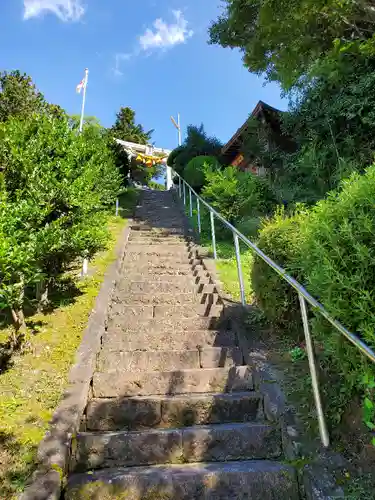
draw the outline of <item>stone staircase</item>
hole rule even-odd
[[[184,218],[170,192],[147,191],[143,194],[130,235],[120,279],[117,283],[92,385],[92,392],[82,423],[81,431],[74,441],[73,457],[65,495],[66,499],[146,499],[150,500],[211,499],[298,499],[299,495],[295,470],[282,462],[281,434],[279,425],[265,420],[262,395],[254,391],[251,370],[246,366],[234,332],[228,329],[222,303],[215,287],[197,254]]]

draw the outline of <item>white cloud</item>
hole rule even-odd
[[[73,21],[77,21],[85,14],[85,9],[82,0],[24,0],[24,19],[26,20],[35,17],[37,17],[49,12],[55,14],[60,19],[65,22]]]
[[[144,34],[138,37],[137,45],[131,53],[117,53],[115,56],[115,63],[112,69],[113,74],[118,77],[123,75],[121,68],[122,63],[140,55],[141,53],[145,52],[149,54],[153,51],[158,50],[166,50],[174,46],[185,42],[194,35],[193,31],[188,28],[188,23],[181,11],[172,11],[175,18],[175,23],[168,24],[160,18],[155,20],[153,24],[154,30],[148,28]]]
[[[155,49],[166,49],[174,46],[175,45],[183,43],[193,35],[193,31],[188,29],[188,23],[181,11],[172,11],[175,18],[175,23],[168,24],[160,18],[155,20],[153,24],[154,30],[148,28],[144,34],[139,37],[139,42],[141,49],[145,51]]]

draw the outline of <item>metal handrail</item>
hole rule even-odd
[[[195,192],[195,191],[177,172],[173,172],[179,178],[179,196],[182,197],[182,189],[183,193],[184,206],[186,203],[186,186],[189,190],[189,213],[192,218],[193,213],[192,204],[192,195],[196,196],[197,204],[198,230],[201,234],[201,217],[200,206],[201,202],[210,211],[210,218],[214,258],[217,259],[216,240],[214,218],[219,219],[233,234],[237,265],[239,285],[242,305],[246,305],[245,291],[239,246],[239,239],[249,247],[278,274],[294,288],[298,293],[299,297],[302,320],[304,331],[315,402],[318,417],[320,434],[322,442],[325,447],[329,447],[329,438],[320,396],[319,386],[315,359],[312,340],[310,331],[306,301],[312,306],[313,310],[318,312],[366,356],[375,364],[375,352],[360,339],[358,335],[352,333],[344,326],[330,315],[325,309],[322,304],[311,295],[307,291],[300,283],[287,273],[285,269],[278,265],[252,242],[241,233],[207,202]]]

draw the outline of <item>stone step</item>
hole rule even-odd
[[[115,292],[113,301],[109,312],[108,327],[111,331],[126,330],[136,327],[139,318],[152,320],[167,319],[169,324],[175,320],[198,320],[206,318],[219,320],[223,313],[224,307],[222,304],[202,304],[174,305],[126,304],[122,302],[122,296]]]
[[[257,461],[248,461],[205,463],[158,465],[128,468],[108,469],[86,473],[70,475],[66,490],[65,500],[107,499],[152,500],[253,500],[296,500],[300,499],[296,471],[292,466],[272,461],[261,460]]]
[[[164,275],[181,276],[185,275],[192,276],[192,272],[193,268],[190,263],[179,263],[179,266],[174,265],[170,266],[170,261],[165,262],[156,261],[152,262],[147,261],[143,263],[137,262],[136,266],[129,266],[129,263],[126,263],[122,266],[124,279],[132,273]],[[199,266],[195,266],[195,268],[199,268]]]
[[[241,366],[243,363],[243,355],[241,349],[238,347],[213,347],[207,348],[199,349],[199,360],[201,368],[215,368],[233,366]]]
[[[182,244],[178,245],[161,244],[159,245],[146,245],[142,244],[138,245],[131,242],[129,242],[126,248],[126,254],[155,255],[161,256],[168,255],[174,256],[175,255],[180,255],[187,256],[193,252],[188,246]]]
[[[171,336],[181,332],[201,330],[216,330],[224,324],[224,319],[213,317],[181,318],[178,319],[165,317],[162,321],[152,318],[146,318],[141,315],[144,309],[154,308],[152,306],[129,306],[125,317],[119,310],[119,315],[113,314],[112,310],[108,320],[108,330],[111,334],[116,333],[138,333],[136,334],[148,333],[157,335],[162,332],[168,332]]]
[[[132,252],[125,254],[123,262],[123,269],[125,269],[129,266],[133,269],[142,267],[147,266],[163,266],[168,267],[177,268],[181,267],[181,264],[189,264],[191,268],[196,265],[202,265],[202,260],[197,258],[192,258],[187,254],[185,255],[180,253],[176,254],[169,255],[145,254],[141,254]]]
[[[224,330],[217,330],[214,325],[209,326],[212,329],[204,329],[204,323],[200,322],[199,324],[194,320],[194,324],[181,322],[178,323],[180,328],[186,328],[185,330],[176,328],[176,331],[170,324],[164,325],[158,320],[151,320],[148,328],[148,323],[143,322],[138,328],[130,329],[126,330],[119,327],[115,329],[111,326],[103,335],[103,351],[121,351],[168,350],[194,349],[198,347],[216,346],[217,347],[235,347],[237,343],[236,335],[232,331]],[[196,330],[190,328],[194,328],[195,325]]]
[[[192,291],[189,293],[160,293],[158,292],[154,295],[150,294],[138,293],[117,293],[114,299],[120,303],[123,302],[126,304],[130,304],[134,305],[141,304],[162,305],[166,305],[168,304],[173,305],[200,304],[200,296]]]
[[[147,233],[148,235],[169,236],[179,235],[180,236],[184,236],[187,234],[192,233],[192,231],[187,230],[183,227],[171,228],[156,228],[149,224],[134,223],[130,226],[132,230],[137,232],[142,235]]]
[[[166,245],[164,244],[173,245],[186,245],[194,244],[193,238],[189,237],[174,235],[164,236],[152,235],[136,232],[131,232],[128,240],[128,244],[149,245],[157,244],[158,245]]]
[[[220,318],[223,314],[224,310],[224,306],[221,304],[202,304],[190,306],[191,305],[185,305],[181,306],[177,305],[173,306],[165,305],[160,305],[154,306],[154,318],[185,318],[187,319],[200,317],[199,316],[215,318]]]
[[[240,348],[213,347],[213,348],[182,350],[150,351],[151,350],[137,351],[112,351],[104,350],[100,352],[98,362],[97,371],[102,372],[109,370],[122,370],[132,372],[171,371],[181,369],[206,368],[219,368],[234,366],[241,366],[243,363],[243,355]]]
[[[253,384],[251,370],[246,366],[233,366],[233,367],[198,369],[182,369],[171,371],[138,372],[138,373],[112,369],[104,372],[95,372],[93,378],[93,397],[98,398],[111,398],[123,396],[131,397],[136,396],[161,395],[171,395],[195,393],[214,393],[221,392],[226,393],[238,391],[249,391],[253,389]]]
[[[154,271],[153,268],[146,267],[141,269],[136,269],[133,271],[129,271],[121,280],[117,281],[120,286],[122,282],[131,281],[144,281],[163,282],[179,284],[190,284],[196,287],[199,283],[204,282],[209,282],[209,277],[203,272],[198,274],[194,276],[192,272],[190,266],[185,274],[162,274]]]
[[[157,351],[139,351],[127,352],[119,351],[101,352],[99,357],[98,366],[98,372],[104,372],[112,369],[127,371],[134,373],[138,372],[169,371],[180,369],[187,369],[200,368],[200,354],[198,349],[193,350],[179,350]]]
[[[77,447],[73,462],[74,470],[81,472],[94,469],[127,466],[151,465],[158,464],[200,462],[210,461],[219,462],[252,459],[270,459],[279,457],[281,453],[281,436],[280,429],[275,426],[269,424],[249,422],[248,423],[215,424],[206,426],[197,426],[178,429],[153,429],[140,432],[134,431],[123,431],[107,433],[78,433],[77,438]]]
[[[114,295],[115,297],[124,293],[136,294],[143,293],[141,294],[176,293],[191,293],[197,288],[193,281],[178,282],[162,281],[128,281],[126,278],[117,283]]]
[[[192,291],[189,293],[158,293],[154,295],[153,294],[135,293],[116,293],[113,299],[111,306],[113,310],[120,314],[126,314],[126,304],[137,305],[143,304],[156,305],[178,305],[195,304],[200,308],[196,311],[200,314],[205,315],[207,308],[200,307],[200,305],[222,305],[223,303],[219,295],[215,293],[211,294],[202,294]]]
[[[97,398],[91,399],[88,403],[86,411],[86,431],[137,430],[147,428],[179,428],[188,426],[255,421],[262,415],[261,395],[255,392],[237,392],[239,393],[194,394],[186,395],[141,397]]]

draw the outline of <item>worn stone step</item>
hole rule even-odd
[[[126,304],[121,301],[121,297],[119,294],[116,299],[121,302],[113,301],[109,310],[108,325],[108,330],[114,333],[127,332],[131,330],[142,331],[145,322],[155,319],[152,331],[164,331],[167,329],[171,331],[180,329],[180,324],[186,331],[186,327],[192,330],[208,328],[215,329],[222,322],[223,304],[217,304],[167,305],[137,304]]]
[[[120,283],[123,281],[154,281],[171,283],[180,284],[190,284],[195,286],[195,287],[199,284],[201,279],[205,279],[208,280],[207,276],[201,275],[193,276],[190,266],[186,273],[182,274],[170,273],[172,274],[166,273],[162,274],[158,272],[156,274],[153,268],[146,267],[141,269],[136,269],[127,273],[122,279],[117,282]]]
[[[153,308],[153,306],[134,306],[128,309],[126,316],[119,310],[119,314],[115,314],[111,310],[108,320],[108,330],[111,330],[111,333],[120,332],[136,333],[140,334],[143,332],[150,333],[169,332],[171,336],[176,333],[189,330],[190,331],[211,329],[216,330],[224,324],[224,320],[215,317],[177,318],[166,317],[161,321],[154,318],[147,318],[142,315],[143,309]]]
[[[124,256],[123,263],[123,270],[130,266],[133,270],[137,265],[137,268],[148,266],[161,266],[168,267],[177,268],[181,267],[181,264],[189,264],[191,268],[196,265],[202,265],[202,260],[198,258],[194,258],[187,254],[185,255],[180,253],[171,255],[165,254],[166,255],[150,254],[144,254],[129,252]]]
[[[300,498],[296,471],[292,466],[272,461],[260,460],[248,461],[180,464],[160,465],[127,468],[107,469],[86,473],[71,475],[67,485],[65,498],[69,500],[104,499],[115,499],[125,498],[132,500],[160,499],[169,500],[296,500]]]
[[[199,295],[191,291],[188,293],[156,293],[156,295],[144,293],[117,293],[114,298],[116,302],[128,304],[140,304],[163,305],[168,305],[166,304],[175,305],[199,304],[201,300]]]
[[[187,369],[200,368],[200,353],[198,349],[192,350],[178,350],[156,351],[135,351],[129,352],[117,351],[101,352],[99,357],[98,366],[98,372],[104,372],[112,369],[128,371],[133,373],[138,372],[168,371],[180,369]]]
[[[209,330],[204,328],[204,324],[200,322],[199,324],[194,320],[193,324],[181,322],[178,324],[180,328],[186,328],[185,330],[176,328],[176,331],[170,324],[164,325],[160,323],[160,320],[151,320],[150,324],[143,322],[138,329],[125,330],[122,328],[114,329],[110,326],[108,331],[104,332],[103,337],[103,346],[102,350],[111,351],[166,350],[194,349],[198,347],[212,346],[233,347],[237,345],[236,335],[232,331],[224,330],[216,330],[215,326],[211,325]],[[189,329],[195,326],[197,330]]]
[[[172,306],[166,305],[160,305],[154,306],[154,317],[157,318],[193,318],[201,316],[208,317],[216,318],[220,318],[223,314],[224,310],[224,306],[222,304],[218,304],[202,303],[204,304],[192,305],[184,305],[180,306],[178,305]]]
[[[246,366],[232,366],[234,367],[199,369],[184,369],[161,372],[141,372],[137,373],[114,369],[103,372],[95,372],[93,378],[93,394],[95,398],[101,398],[125,396],[170,395],[197,393],[207,393],[243,391],[253,390],[253,382],[250,368]]]
[[[255,392],[237,392],[239,393],[197,394],[169,396],[102,398],[95,398],[89,401],[86,411],[86,421],[87,431],[136,430],[146,428],[177,428],[189,426],[226,423],[255,421],[262,413],[261,395]]]
[[[239,347],[213,347],[209,348],[204,348],[199,350],[200,358],[200,364],[201,368],[213,368],[233,366],[241,366],[244,360],[242,352]]]
[[[198,426],[176,429],[159,429],[145,430],[141,432],[133,431],[122,431],[106,433],[81,433],[77,434],[76,451],[73,460],[74,471],[85,471],[93,469],[126,466],[130,466],[193,462],[242,460],[251,459],[268,459],[280,457],[281,451],[281,434],[279,428],[269,424],[248,422],[247,423],[214,424],[206,426]]]
[[[167,263],[158,261],[151,262],[147,261],[144,263],[137,262],[135,267],[133,263],[131,266],[125,262],[122,267],[124,279],[128,274],[134,273],[162,275],[169,275],[178,276],[187,275],[191,276],[193,268],[191,264],[187,263],[179,263],[177,266],[174,262],[172,266],[169,260]]]
[[[165,281],[167,282],[159,281],[128,281],[127,279],[123,279],[117,283],[114,295],[115,298],[123,293],[129,293],[140,294],[138,293],[146,294],[169,293],[187,293],[195,291],[196,288],[193,281],[176,282]]]
[[[175,228],[158,228],[154,227],[150,224],[135,223],[130,226],[132,231],[136,231],[140,234],[154,234],[160,236],[178,235],[183,236],[186,234],[192,233],[192,231],[186,230],[183,226]]]
[[[129,235],[128,245],[138,245],[142,246],[147,245],[169,245],[173,247],[187,247],[190,245],[195,244],[191,238],[175,236],[145,236],[147,235],[140,236],[133,232]]]
[[[138,245],[131,242],[129,242],[126,248],[126,254],[132,254],[134,253],[144,255],[156,255],[160,256],[169,255],[180,255],[187,256],[193,252],[188,246],[182,244],[178,245],[161,244],[159,245],[146,245],[142,244]]]
[[[174,305],[154,305],[151,303],[143,303],[139,304],[133,303],[123,303],[123,296],[119,293],[115,292],[113,301],[110,308],[109,313],[108,326],[113,330],[115,324],[115,329],[121,328],[121,330],[127,329],[131,325],[136,325],[136,319],[142,318],[142,320],[155,318],[156,320],[167,319],[170,325],[173,319],[180,320],[198,320],[205,317],[219,320],[225,307],[221,304],[197,303]]]

